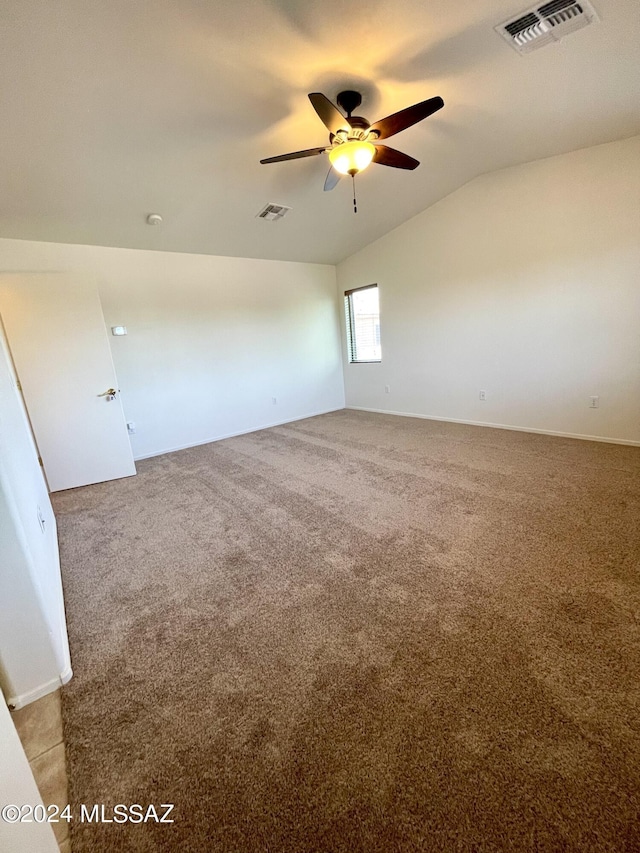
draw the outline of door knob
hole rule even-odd
[[[100,397],[105,397],[108,402],[114,399],[117,392],[117,390],[113,388],[109,388],[104,392],[98,395]]]

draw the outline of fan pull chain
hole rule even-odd
[[[355,176],[353,173],[352,178],[353,192],[353,196],[354,214],[357,214],[357,203],[356,199],[355,180]]]

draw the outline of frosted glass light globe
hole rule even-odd
[[[336,146],[329,151],[329,158],[332,165],[339,173],[346,175],[354,175],[366,168],[371,162],[375,153],[375,146],[368,142],[355,140],[357,141],[349,141]]]

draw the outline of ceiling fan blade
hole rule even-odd
[[[383,145],[376,145],[373,158],[373,162],[383,165],[402,169],[411,170],[415,169],[419,165],[419,161],[393,148]]]
[[[308,96],[316,112],[321,120],[330,132],[335,135],[341,130],[350,131],[350,125],[348,121],[332,103],[326,96],[320,93],[310,93]]]
[[[374,123],[368,130],[378,132],[380,139],[384,139],[396,134],[401,131],[430,116],[444,106],[444,100],[440,97],[433,97],[393,114]]]
[[[329,171],[325,180],[324,191],[329,191],[333,189],[337,184],[340,180],[342,176],[337,170],[332,167],[330,167]]]
[[[265,164],[279,162],[296,159],[317,155],[327,151],[326,145],[325,147],[321,147],[303,150],[277,156],[260,160],[260,164]]]

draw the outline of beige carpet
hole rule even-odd
[[[64,716],[73,802],[79,804],[175,803],[173,825],[73,825],[73,851],[214,851],[218,853],[381,853],[434,851],[640,851],[640,693],[639,674],[640,453],[639,449],[349,411],[343,411],[140,462],[138,477],[55,494],[75,677],[64,692]]]

